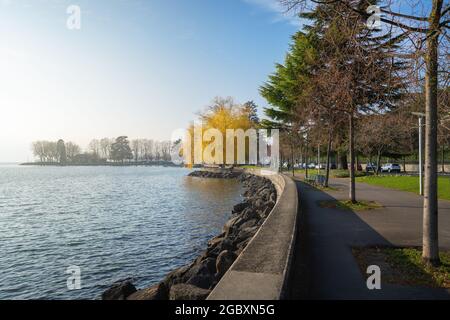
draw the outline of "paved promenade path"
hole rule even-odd
[[[324,200],[347,199],[348,195],[347,179],[331,179],[330,187],[338,190],[325,192],[313,188],[296,178],[299,197],[300,225],[293,270],[291,299],[450,299],[450,290],[426,288],[415,288],[396,285],[384,284],[381,290],[368,290],[366,286],[366,278],[360,271],[351,251],[351,247],[381,245],[412,246],[421,246],[422,238],[422,197],[411,193],[357,183],[357,199],[375,201],[385,206],[379,209],[357,213],[330,208],[321,208],[317,202]],[[439,239],[441,249],[450,250],[450,201],[439,201]]]

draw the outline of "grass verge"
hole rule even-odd
[[[450,288],[450,252],[440,252],[441,264],[439,267],[433,267],[423,262],[421,255],[421,248],[353,248],[353,253],[363,274],[367,275],[366,270],[369,265],[378,265],[381,269],[381,276],[382,282],[394,284],[439,288]]]
[[[319,201],[319,206],[322,208],[327,208],[338,209],[348,211],[364,211],[377,209],[382,207],[383,206],[374,201],[359,201],[355,203],[350,202],[352,201],[346,200],[325,200],[323,201]]]
[[[347,170],[340,170],[332,169],[334,170],[330,170],[330,177],[335,178],[348,178],[349,176],[349,171]],[[309,169],[308,172],[309,175],[318,175],[316,174],[324,175],[326,174],[326,170],[322,169],[321,168],[320,173],[318,169]],[[362,171],[355,171],[355,177],[359,177],[366,176],[366,172]],[[295,174],[305,174],[305,169],[295,169]]]
[[[357,182],[361,182],[382,187],[404,191],[412,192],[418,194],[419,194],[419,176],[367,176],[357,178]],[[450,177],[438,177],[438,197],[441,199],[450,200]]]

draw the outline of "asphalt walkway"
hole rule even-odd
[[[330,187],[337,190],[324,192],[305,184],[298,177],[296,181],[299,195],[300,225],[292,276],[291,299],[450,299],[450,290],[427,288],[417,288],[383,283],[382,290],[368,290],[366,284],[366,277],[361,272],[351,251],[352,247],[369,246],[421,246],[422,238],[422,197],[411,193],[358,183],[357,188],[357,199],[375,201],[383,205],[383,208],[364,212],[343,211],[338,209],[320,207],[319,202],[324,200],[347,199],[348,195],[347,179],[331,179]],[[442,250],[450,250],[450,201],[439,201],[439,241]]]

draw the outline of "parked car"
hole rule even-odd
[[[326,169],[327,167],[326,163],[322,163],[318,165],[315,165],[315,169]],[[336,169],[336,164],[330,163],[330,168],[331,170]]]
[[[389,163],[384,165],[381,168],[381,172],[386,172],[390,173],[395,172],[400,173],[401,171],[401,166],[398,164]]]
[[[315,167],[315,169],[325,169],[326,168],[326,164],[317,164]]]
[[[367,163],[366,168],[366,172],[376,172],[377,170],[377,165],[373,163]]]

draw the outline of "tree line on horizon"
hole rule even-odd
[[[95,139],[91,140],[85,151],[77,144],[69,141],[65,142],[61,139],[57,141],[52,141],[40,140],[32,143],[32,150],[33,154],[40,164],[58,164],[62,165],[71,164],[99,164],[111,162],[116,163],[132,162],[136,163],[141,162],[167,162],[171,160],[170,152],[173,144],[169,141],[159,141],[151,139],[134,139],[129,141],[127,136],[120,136],[114,139],[110,138]]]

